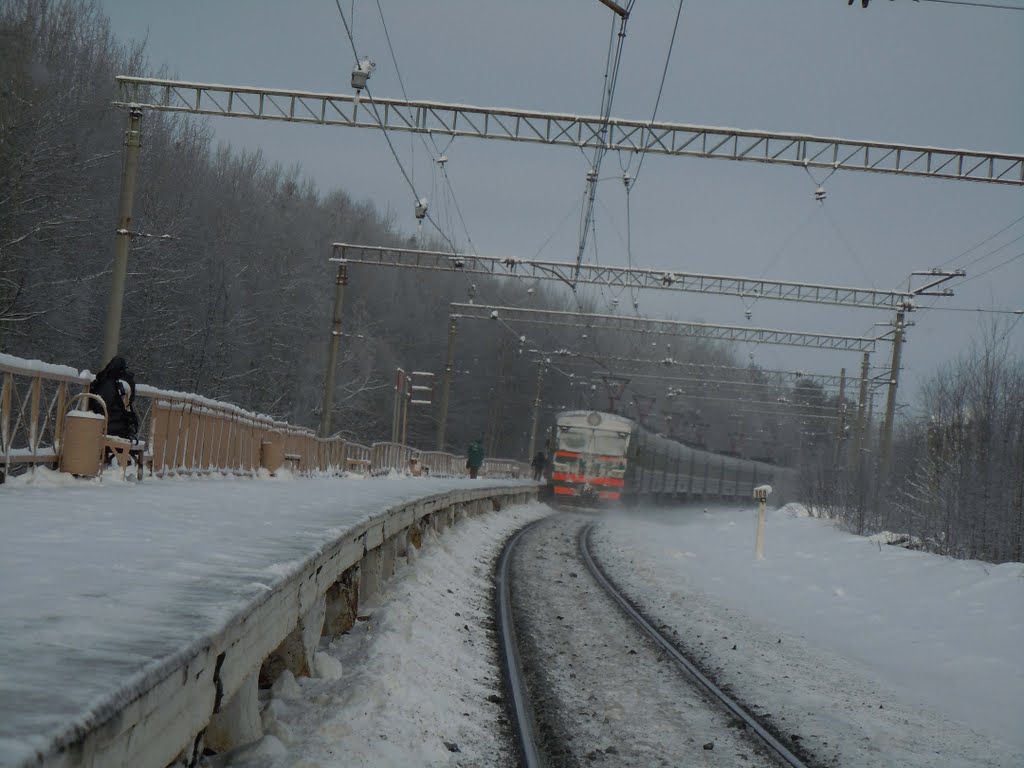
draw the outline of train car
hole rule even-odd
[[[550,490],[556,501],[604,502],[677,501],[717,499],[751,499],[754,486],[771,484],[776,490],[772,501],[781,502],[792,482],[793,470],[759,461],[733,457],[697,449],[649,431],[630,418],[594,411],[567,411],[559,414],[551,437],[552,459]]]
[[[568,411],[558,414],[551,438],[552,462],[549,481],[554,499],[564,501],[575,500],[587,502],[596,501],[612,502],[621,500],[624,488],[627,465],[627,453],[637,424],[626,417],[594,411]]]

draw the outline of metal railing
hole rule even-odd
[[[320,438],[310,429],[293,425],[230,404],[196,395],[138,385],[135,402],[146,459],[155,475],[253,474],[258,471],[269,445],[283,457],[284,464],[300,474],[354,472],[379,476],[393,470],[404,474],[412,471],[411,458],[434,476],[465,476],[465,458],[438,452],[423,452],[397,443],[379,442],[370,446],[338,437]],[[88,391],[92,374],[61,366],[0,354],[0,465],[5,475],[40,465],[58,465],[66,415],[73,395]],[[507,460],[486,460],[481,473],[494,477],[527,477],[524,463]]]

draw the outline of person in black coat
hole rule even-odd
[[[535,481],[540,481],[546,464],[546,457],[544,451],[538,451],[531,461],[531,465],[533,469],[533,476]]]
[[[102,399],[106,405],[108,419],[107,434],[114,436],[133,440],[137,439],[138,419],[134,411],[135,389],[134,375],[128,369],[124,357],[116,356],[96,375],[88,390]],[[91,410],[102,414],[102,409],[95,403],[91,403]]]

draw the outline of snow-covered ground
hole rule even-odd
[[[594,538],[594,551],[618,581],[686,643],[695,645],[719,681],[831,765],[1024,766],[1024,565],[967,562],[891,547],[841,531],[829,522],[807,518],[795,507],[769,512],[765,560],[753,560],[754,508],[644,510],[602,516]],[[42,487],[13,483],[0,488],[0,759],[0,766],[16,762],[52,730],[82,714],[148,666],[211,628],[315,549],[375,513],[404,501],[458,487],[480,487],[488,481],[426,479],[346,480],[182,480],[88,483],[48,488],[42,472]],[[538,504],[467,519],[413,555],[348,635],[321,649],[316,680],[281,680],[264,704],[267,736],[254,748],[209,760],[211,766],[458,765],[501,765],[508,745],[491,628],[491,562],[509,532],[549,511]]]
[[[266,736],[254,745],[205,760],[204,768],[340,768],[344,766],[475,766],[481,768],[517,765],[502,698],[502,687],[494,637],[493,566],[505,539],[520,527],[552,512],[548,507],[535,503],[468,518],[438,537],[430,532],[410,563],[401,562],[376,603],[362,609],[363,617],[351,631],[321,649],[335,674],[295,681],[290,675],[264,699],[263,719]]]
[[[671,626],[685,627],[677,636],[702,650],[701,660],[731,692],[779,728],[792,745],[808,748],[824,766],[902,767],[1023,766],[1021,715],[1023,565],[991,566],[889,547],[840,531],[828,522],[805,518],[793,507],[769,513],[765,561],[753,561],[754,510],[731,508],[661,510],[600,517],[593,548],[623,586],[643,595],[652,613]],[[269,735],[253,747],[208,761],[210,768],[331,768],[337,765],[508,765],[505,718],[499,700],[491,627],[491,563],[511,530],[546,512],[535,504],[504,514],[469,519],[419,552],[414,567],[401,567],[367,621],[323,651],[342,663],[342,674],[290,684],[266,698],[264,720]]]
[[[32,484],[19,477],[0,488],[0,703],[0,766],[17,763],[70,723],[84,721],[94,709],[162,659],[210,633],[251,598],[269,588],[297,564],[356,525],[393,506],[453,489],[516,485],[516,481],[427,478],[339,479],[163,479],[139,483],[114,481],[116,473],[108,473],[104,481],[75,481],[41,469]]]
[[[952,559],[886,545],[842,531],[827,521],[809,518],[799,506],[769,512],[764,560],[754,560],[756,508],[660,509],[608,515],[594,534],[595,552],[621,586],[674,631],[736,695],[770,714],[777,727],[792,730],[816,755],[837,755],[835,765],[1024,765],[1024,564],[997,565]]]

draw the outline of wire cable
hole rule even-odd
[[[375,0],[378,10],[386,41],[404,99],[408,106],[410,102],[394,49],[391,41],[387,23],[384,16],[380,0]],[[471,251],[475,253],[476,249],[462,213],[445,164],[441,162],[441,170],[448,190],[467,239]],[[427,146],[426,141],[421,133],[416,133],[428,154],[432,154],[435,162],[440,161],[444,153],[454,140],[454,135],[446,146],[444,150],[440,149],[432,133],[427,135],[434,149],[433,155]]]
[[[414,196],[415,202],[418,206],[420,199],[414,184],[397,153],[380,115],[376,104],[373,99],[371,91],[368,85],[364,87],[375,117],[388,146],[403,177],[409,186]],[[359,57],[356,45],[349,25],[339,0],[335,0],[336,5],[350,43],[357,67],[359,63]],[[424,216],[448,244],[454,253],[458,250],[451,238],[444,232],[428,211]]]
[[[1014,256],[988,269],[974,275],[960,282],[959,285],[963,285],[999,269],[1023,257],[1024,257],[1024,250]]]
[[[606,67],[605,74],[606,86],[602,94],[601,115],[602,120],[598,146],[595,147],[593,160],[587,174],[587,201],[580,229],[580,238],[576,262],[576,275],[582,261],[593,215],[594,199],[596,195],[596,187],[602,161],[607,151],[605,147],[609,125],[608,121],[610,117],[619,74],[626,34],[627,19],[636,0],[629,0],[626,10],[626,15],[618,19],[619,24],[618,43],[614,43],[614,36],[610,37],[609,46],[609,54],[606,58]],[[615,21],[613,18],[612,27],[612,35],[614,35]],[[574,276],[572,288],[575,292],[576,285]],[[614,54],[610,53],[614,46]]]
[[[1024,220],[1024,215],[1022,215],[993,234],[962,252],[956,255],[939,265],[940,267],[944,267],[956,260],[967,255],[972,251],[986,244],[1001,234],[1014,226]]]
[[[967,0],[916,0],[919,2],[930,2],[955,5],[967,6],[983,8],[1024,11],[1024,6],[998,4],[994,3],[974,2]]]
[[[678,6],[669,46],[662,73],[657,95],[650,122],[653,124],[655,120],[665,84],[667,73],[675,42],[682,8],[684,0],[680,0]],[[637,168],[636,173],[632,176],[634,185],[639,176],[645,158],[647,153],[642,153]]]

